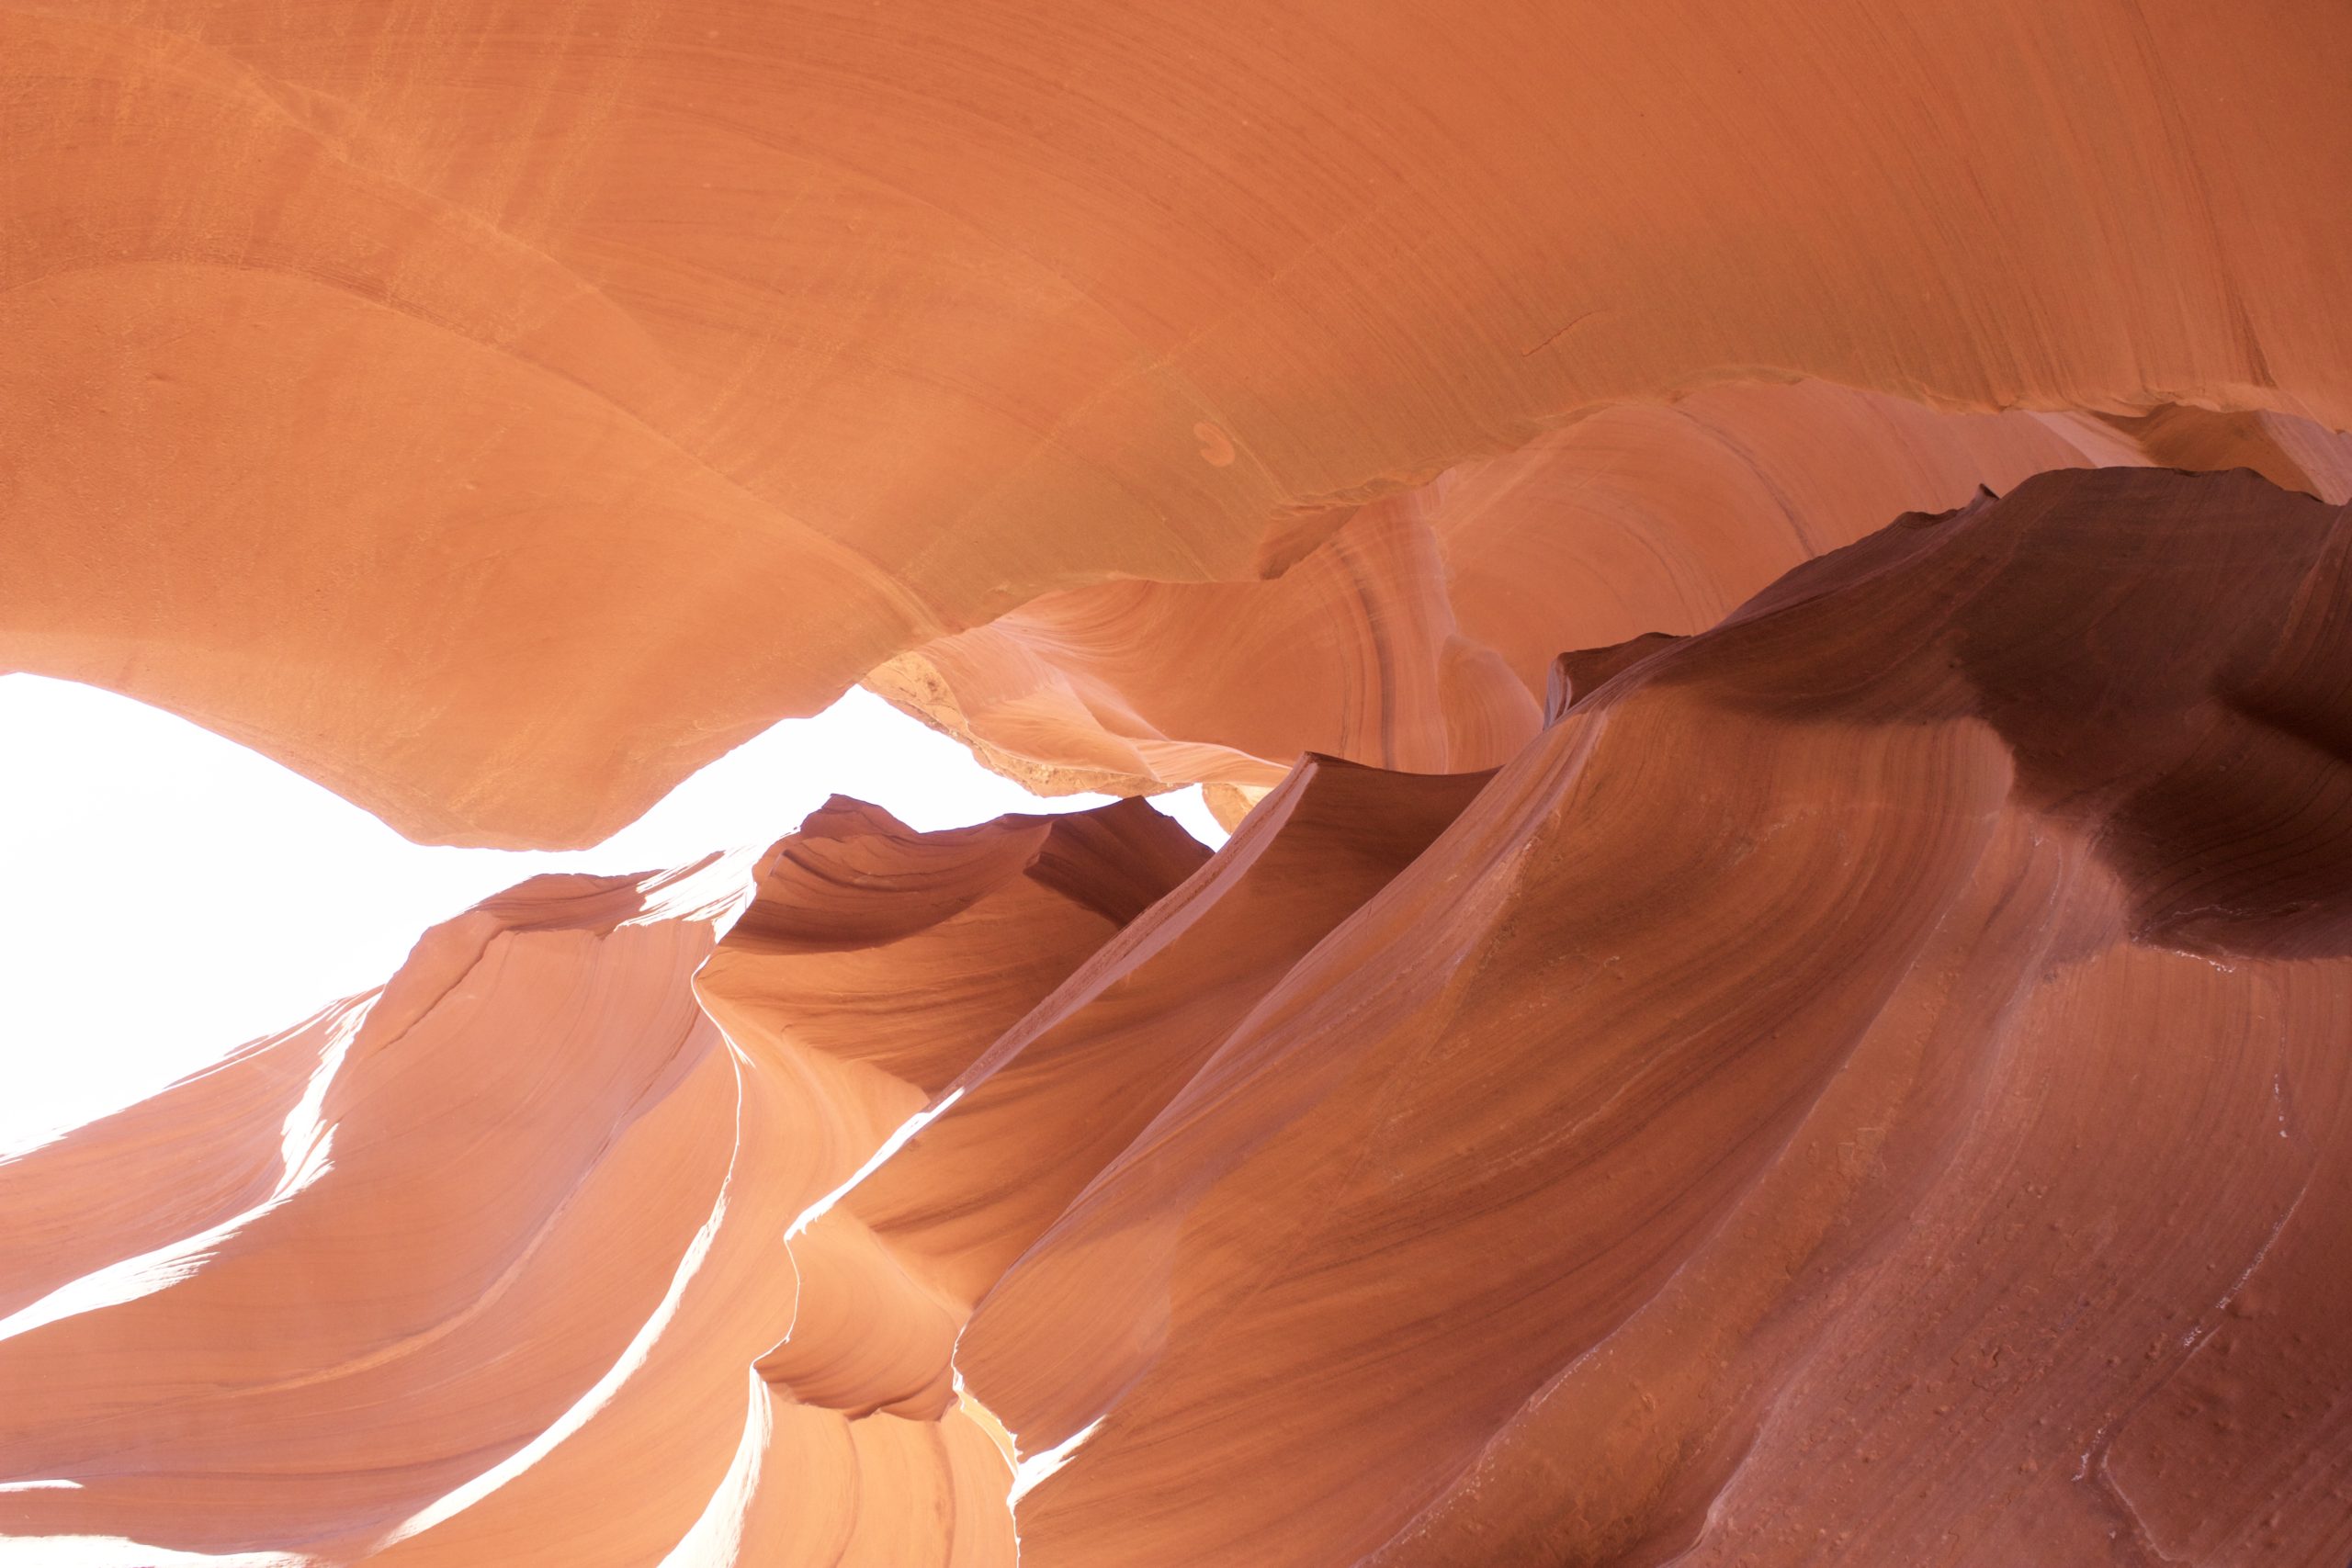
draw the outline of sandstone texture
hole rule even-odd
[[[2345,1033],[2352,1022],[2352,514],[2237,474],[2204,479],[2107,471],[2047,475],[1943,519],[1913,518],[1797,571],[1708,634],[1655,643],[1575,700],[1424,854],[1277,983],[1189,1085],[995,1288],[963,1340],[967,1382],[1026,1442],[1091,1432],[1074,1460],[1022,1504],[1025,1561],[1042,1563],[2332,1562],[2352,1548],[2352,1339],[2328,1299],[2352,1249]]]
[[[1672,402],[1602,407],[1509,455],[1466,462],[1419,488],[1356,509],[1330,536],[1272,581],[1210,584],[1123,582],[1047,594],[981,628],[926,644],[874,671],[868,682],[1034,788],[1148,791],[1203,782],[1231,805],[1269,786],[1302,750],[1418,772],[1494,767],[1512,756],[1539,728],[1549,666],[1560,649],[1706,628],[1794,564],[1871,533],[1903,511],[1941,511],[2050,468],[2145,465],[2253,471],[2336,503],[2352,500],[2352,439],[2288,415],[2223,415],[2177,406],[2141,419],[2071,414],[1938,414],[1897,399],[1810,382],[1713,386]]]
[[[2352,1548],[2352,1347],[2337,1300],[2352,1224],[2352,513],[2258,478],[2115,468],[2050,472],[1940,516],[1915,514],[1795,570],[1709,630],[1560,658],[1544,728],[1498,771],[1430,774],[1306,757],[1214,857],[1141,802],[925,836],[839,799],[752,867],[628,879],[539,878],[430,933],[394,981],[123,1112],[1,1164],[11,1315],[0,1325],[0,1525],[10,1536],[275,1562],[1287,1564],[2336,1562]]]
[[[2352,7],[2149,0],[1201,4],[28,0],[0,5],[0,666],[96,682],[177,710],[309,773],[421,840],[527,848],[593,842],[729,747],[862,683],[1043,794],[1104,790],[1117,804],[927,834],[838,795],[775,846],[625,877],[539,876],[424,934],[397,976],[119,1112],[0,1157],[0,1568],[2283,1568],[2352,1561]],[[1193,784],[1234,833],[1214,854],[1138,796]]]
[[[2335,0],[1930,0],[1894,15],[1868,0],[1642,4],[1317,0],[1274,8],[1171,0],[1111,6],[471,0],[426,7],[366,0],[19,0],[0,13],[0,513],[8,519],[0,663],[109,685],[196,718],[323,780],[419,839],[542,847],[595,841],[698,765],[920,646],[985,626],[1044,594],[1115,581],[1250,583],[1301,558],[1352,515],[1476,458],[1562,438],[1596,412],[1716,388],[1818,379],[1948,412],[2035,410],[2160,421],[2177,408],[2352,424],[2352,121],[2342,107],[2352,13]],[[1471,632],[1435,677],[1464,712],[1388,748],[1476,768],[1526,722]],[[1787,562],[1765,542],[1656,570],[1693,578],[1651,606],[1648,562],[1623,589],[1632,626],[1740,601]],[[1137,692],[1178,743],[1290,761],[1245,713],[1211,725],[1179,695]],[[1898,506],[1818,526],[1822,544],[1966,498],[1924,474]],[[1115,743],[1052,755],[1054,763],[1178,779],[1207,763],[1125,756]],[[994,710],[1028,688],[994,671],[971,703]],[[1363,757],[1378,721],[1324,715],[1300,730],[1353,729]],[[1556,637],[1551,651],[1612,640],[1600,626]]]

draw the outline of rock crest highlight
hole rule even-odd
[[[1103,790],[1116,805],[927,834],[839,795],[774,847],[634,876],[533,878],[425,933],[397,975],[120,1111],[0,1158],[0,1568],[2344,1568],[2352,1545],[2352,7],[2098,0],[1131,4],[39,0],[0,7],[0,666],[96,682],[175,710],[310,773],[420,840],[525,848],[596,841],[729,748],[862,683],[1043,795]],[[1139,797],[1195,784],[1233,837],[1214,854]]]
[[[317,1562],[1061,1564],[1754,1562],[2060,1560],[2319,1562],[2351,1547],[2352,1353],[2329,1291],[2351,1243],[2352,512],[2239,472],[2053,471],[1939,517],[1915,514],[1797,569],[1708,631],[1563,659],[1552,719],[1499,771],[1430,775],[1307,757],[1214,857],[1141,802],[927,835],[839,798],[758,863],[647,879],[539,878],[432,932],[394,981],[120,1114],[4,1163],[13,1314],[0,1328],[8,1474],[0,1513],[11,1536],[119,1537],[148,1549]],[[142,1171],[172,1201],[121,1201]]]

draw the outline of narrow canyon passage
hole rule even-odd
[[[2352,11],[2329,0],[1954,0],[1711,3],[661,0],[0,0],[0,1568],[2344,1568],[2352,1551]]]

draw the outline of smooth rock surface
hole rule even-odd
[[[2338,0],[1301,1],[1297,4],[638,0],[17,0],[0,13],[0,664],[125,691],[269,752],[421,839],[521,848],[599,840],[721,751],[862,682],[1041,791],[1204,789],[1234,839],[1214,855],[1141,801],[928,835],[839,796],[774,848],[637,877],[537,877],[425,933],[397,976],[137,1104],[0,1160],[0,1568],[2345,1568],[2352,1545],[2352,10]]]
[[[904,1365],[878,1335],[852,1339],[846,1371],[811,1356],[865,1287],[794,1229],[1012,1021],[1208,852],[1142,802],[920,836],[873,807],[837,799],[759,863],[645,879],[537,877],[430,932],[394,980],[130,1109],[0,1164],[0,1562],[58,1537],[98,1538],[96,1561],[130,1568],[169,1551],[423,1564],[1011,1563],[1010,1458],[990,1422],[957,1406],[944,1353],[888,1397],[860,1402],[841,1392],[866,1364]],[[713,927],[744,910],[714,954]]]
[[[2237,473],[2053,471],[1943,516],[1914,515],[1793,570],[1714,627],[1558,659],[1544,729],[1498,772],[1436,776],[1306,758],[1214,857],[1142,802],[925,835],[838,798],[759,862],[642,880],[541,877],[430,933],[395,981],[126,1111],[0,1165],[0,1561],[78,1538],[86,1561],[733,1565],[1285,1564],[1306,1568],[1566,1563],[2335,1564],[2352,1547],[2352,1347],[2337,1301],[2352,1215],[2352,511]]]
[[[958,1351],[968,1387],[1030,1446],[1087,1438],[1019,1510],[1029,1564],[1941,1563],[2333,1563],[2352,1549],[2352,1339],[2331,1303],[2352,1232],[2352,513],[2240,475],[2109,471],[2049,474],[1943,519],[1915,517],[1795,571],[1712,632],[1648,642],[1571,705],[1422,855],[1285,975],[982,1303]]]
[[[1302,750],[1420,773],[1498,766],[1538,729],[1548,666],[1560,649],[1609,645],[1650,632],[1701,632],[1793,565],[1870,534],[1904,511],[1943,511],[2047,469],[2123,465],[2254,469],[2277,483],[2340,503],[2352,499],[2352,439],[2289,415],[2223,415],[2177,406],[2143,419],[2037,413],[1938,413],[1893,397],[1810,381],[1714,385],[1673,401],[1597,408],[1513,453],[1461,463],[1423,487],[1366,505],[1274,581],[1225,584],[1114,583],[1045,595],[988,625],[904,654],[868,676],[868,683],[1035,789],[1140,792],[1200,782],[1220,791],[1262,792]]]
[[[729,1323],[749,1303],[716,1303],[712,1227],[737,1167],[737,1078],[728,1046],[697,1004],[689,982],[741,880],[715,867],[643,882],[578,876],[538,877],[429,932],[391,983],[130,1109],[4,1163],[6,1269],[15,1314],[0,1325],[0,1527],[9,1535],[98,1536],[203,1553],[276,1550],[435,1562],[485,1562],[500,1542],[537,1535],[549,1554],[578,1550],[576,1510],[616,1461],[640,1465],[649,1486],[596,1522],[616,1551],[569,1560],[624,1562],[668,1486],[692,1485],[701,1456],[679,1432],[704,1420],[680,1364],[709,1359],[734,1387],[758,1340],[729,1340]],[[141,1562],[130,1546],[104,1561]]]
[[[1365,502],[1546,436],[1587,412],[1730,382],[1816,378],[1942,410],[2278,412],[2352,427],[2352,126],[2341,105],[2352,14],[2335,0],[1935,0],[1892,16],[1867,1],[1483,5],[1474,26],[1450,0],[1319,0],[1274,11],[1182,0],[1099,7],[616,0],[390,6],[377,0],[30,0],[0,13],[1,249],[0,663],[124,690],[269,752],[423,839],[548,848],[601,840],[690,772],[786,714],[808,714],[898,653],[988,623],[1044,593],[1114,581],[1247,582],[1304,555]],[[1466,698],[1456,768],[1489,765],[1480,737],[1526,720]]]

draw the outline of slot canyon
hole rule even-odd
[[[930,831],[839,794],[774,843],[632,872],[537,874],[423,932],[396,973],[99,1117],[0,1151],[0,1568],[2344,1568],[2352,1552],[2352,9],[2335,0],[0,0],[0,668],[133,696],[292,768],[419,843],[524,852],[596,844],[739,745],[862,688],[1041,798],[1038,810]],[[207,923],[209,891],[158,863],[88,948]],[[1194,787],[1231,838],[1214,849],[1148,802]]]

